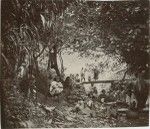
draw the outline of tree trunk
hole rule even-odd
[[[7,108],[5,108],[6,104],[6,102],[5,104],[6,99],[5,95],[3,81],[5,80],[1,81],[3,80],[0,81],[2,85],[0,88],[1,92],[1,113],[3,117],[2,118],[2,122],[1,120],[2,124],[1,127],[4,128],[6,128],[7,124],[6,121],[6,117],[5,110],[3,110]]]
[[[140,80],[138,75],[136,83],[134,87],[134,91],[137,102],[137,108],[140,110],[144,108],[147,100],[148,99],[149,89],[149,85],[144,78],[140,78]]]
[[[61,51],[59,54],[61,66],[61,74],[65,73],[64,72],[63,59],[61,53]]]
[[[54,68],[58,76],[60,77],[60,75],[61,75],[58,67],[57,58],[57,47],[55,45],[53,48],[53,53],[51,53],[51,68]]]
[[[54,52],[52,53],[51,54],[51,68],[54,68],[56,72],[56,73],[60,78],[60,80],[63,84],[64,82],[64,81],[62,77],[61,78],[61,74],[59,70],[57,60],[57,56],[58,52],[57,51],[57,47],[55,45],[53,48]]]
[[[53,57],[54,61],[54,68],[58,76],[60,77],[61,73],[60,75],[60,72],[58,68],[57,58],[57,54],[58,53],[54,52],[54,59]]]
[[[49,70],[51,66],[51,50],[49,48],[49,54],[48,61],[47,70]]]
[[[35,72],[34,72],[36,76],[39,73],[39,66],[38,66],[38,62],[37,59],[36,60],[34,60],[35,67],[36,69],[34,69]],[[36,70],[36,71],[35,70]]]

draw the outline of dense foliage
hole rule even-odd
[[[101,51],[108,55],[117,57],[120,62],[124,62],[128,64],[130,70],[134,73],[144,70],[148,71],[149,67],[149,63],[148,61],[149,55],[148,32],[148,1],[129,2],[108,2],[66,1],[36,1],[13,0],[9,1],[2,1],[2,56],[6,63],[11,62],[13,68],[16,64],[16,71],[24,61],[27,55],[29,61],[34,63],[38,68],[38,58],[46,51],[49,60],[47,65],[55,68],[59,76],[60,74],[58,67],[57,59],[59,54],[61,57],[61,52],[68,48],[81,53],[81,55],[92,56],[99,58],[101,57],[102,53]],[[63,61],[61,58],[61,64]]]
[[[64,9],[68,6],[70,2],[68,1],[58,1],[58,2],[43,0],[42,1],[38,0],[13,0],[7,1],[3,0],[2,3],[2,55],[3,65],[6,64],[7,68],[3,67],[4,71],[3,75],[10,73],[8,72],[16,73],[21,65],[24,61],[27,65],[32,65],[38,69],[38,59],[43,53],[43,52],[47,50],[48,64],[48,70],[50,67],[54,67],[58,75],[60,75],[60,73],[57,64],[57,55],[59,52],[58,48],[62,45],[61,44],[58,40],[57,36],[58,34],[58,30],[56,30],[59,24],[55,22],[59,19],[57,17],[63,14]],[[5,70],[6,69],[8,69],[9,67],[9,71]],[[52,54],[51,51],[55,51]]]
[[[149,67],[149,54],[148,26],[149,22],[148,18],[148,1],[127,2],[85,2],[81,4],[72,6],[71,5],[70,9],[66,15],[68,14],[70,25],[70,30],[66,29],[68,33],[68,39],[70,39],[68,42],[68,47],[71,47],[75,51],[79,52],[83,55],[92,56],[100,58],[101,56],[101,51],[104,51],[105,54],[119,58],[119,62],[124,62],[128,64],[128,68],[134,73],[140,72],[145,69],[148,73]]]

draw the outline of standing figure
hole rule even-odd
[[[66,97],[66,98],[70,95],[72,88],[73,83],[71,78],[68,76],[65,80],[63,87],[64,89],[64,93]]]
[[[88,81],[91,82],[91,76],[88,76]]]
[[[80,75],[81,77],[81,82],[85,81],[85,71],[83,67],[82,67]]]
[[[97,88],[94,86],[94,83],[91,83],[90,91],[88,95],[91,99],[92,98],[93,101],[97,100],[98,94]]]
[[[79,75],[80,74],[76,74],[75,79],[75,81],[79,83],[80,82]]]
[[[130,107],[131,102],[131,98],[133,91],[133,87],[132,83],[131,83],[127,85],[126,90],[126,102]]]
[[[98,80],[99,76],[99,72],[97,66],[96,66],[94,70],[94,79],[95,81]]]

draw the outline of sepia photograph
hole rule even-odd
[[[0,69],[0,102],[1,128],[7,128],[11,129],[16,128],[111,128],[134,127],[149,127],[150,72],[150,62],[149,15],[149,10],[150,0],[0,0],[1,12],[1,18]]]

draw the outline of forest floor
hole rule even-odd
[[[75,93],[71,93],[70,97],[72,98],[68,99],[64,99],[64,96],[59,96],[59,98],[52,99],[52,98],[45,99],[44,95],[43,95],[39,93],[37,94],[38,98],[36,102],[26,99],[23,96],[20,92],[15,93],[15,97],[12,93],[13,92],[8,92],[6,93],[10,95],[9,96],[7,100],[7,105],[10,105],[5,107],[5,111],[7,122],[7,127],[12,128],[87,128],[114,127],[129,127],[148,126],[149,124],[149,117],[148,112],[146,115],[142,115],[137,119],[127,119],[127,117],[123,114],[119,115],[116,118],[107,116],[107,110],[106,112],[107,107],[100,105],[99,106],[98,102],[96,107],[91,109],[88,107],[83,107],[79,110],[77,112],[76,107],[76,103],[73,102],[74,98],[75,99],[81,98],[84,93],[80,93],[83,91],[78,89],[80,89],[80,88],[72,91]]]
[[[32,112],[28,121],[24,121],[23,124],[24,122],[25,127],[36,128],[42,127],[47,128],[87,128],[114,127],[129,127],[148,126],[149,124],[149,119],[148,115],[142,115],[137,119],[127,119],[125,115],[121,115],[118,117],[117,118],[109,117],[106,116],[106,112],[105,107],[101,107],[96,109],[84,108],[81,110],[77,112],[74,111],[75,107],[75,105],[70,104],[66,101],[62,99],[60,102],[54,101],[49,98],[46,102],[41,99],[42,101],[37,104],[37,106],[33,105],[35,104],[30,103],[31,105],[30,112]]]

